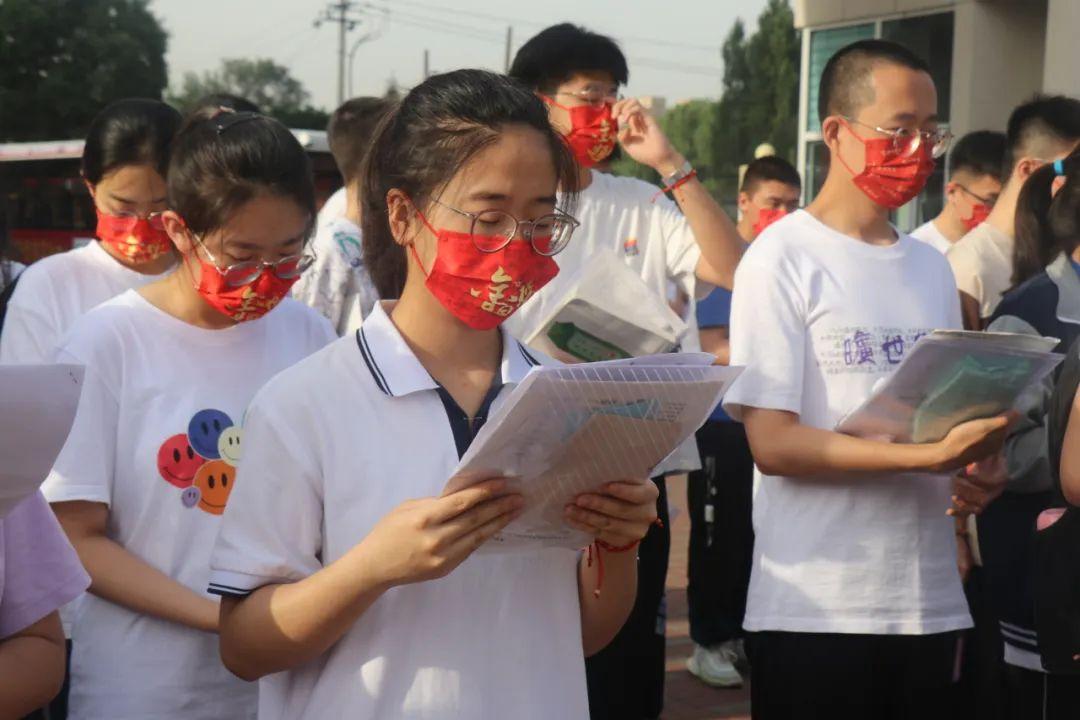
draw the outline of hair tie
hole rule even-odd
[[[1064,159],[1058,159],[1053,162],[1053,168],[1057,176],[1065,175],[1064,164]]]
[[[237,112],[230,108],[220,107],[217,112],[210,119],[213,124],[216,131],[219,136],[223,134],[231,128],[239,124],[259,119],[261,115],[257,113],[247,112]]]

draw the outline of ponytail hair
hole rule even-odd
[[[1024,184],[1018,197],[1015,221],[1016,242],[1014,248],[1012,286],[1016,287],[1041,272],[1061,253],[1071,254],[1080,240],[1077,234],[1080,229],[1077,214],[1080,209],[1080,151],[1074,153],[1058,163],[1047,163],[1034,172]],[[1051,193],[1054,181],[1059,176],[1058,166],[1066,178],[1064,186],[1055,194]]]

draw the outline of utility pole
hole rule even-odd
[[[504,67],[504,73],[508,73],[510,68],[511,61],[512,39],[512,26],[508,26],[506,34],[505,54]]]
[[[347,33],[355,28],[361,21],[358,11],[354,13],[359,7],[360,3],[349,0],[335,0],[328,4],[314,22],[314,26],[318,28],[324,23],[337,23],[339,27],[338,48],[338,106],[345,101],[346,54],[345,42]]]
[[[424,49],[423,54],[423,80],[426,80],[430,75],[429,53],[429,49]]]

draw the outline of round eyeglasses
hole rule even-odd
[[[519,232],[522,238],[530,243],[534,251],[543,256],[553,256],[565,249],[575,229],[579,226],[579,222],[568,214],[557,212],[544,215],[532,221],[519,220],[509,213],[499,210],[488,210],[476,213],[461,210],[433,199],[433,203],[470,219],[470,236],[475,247],[482,252],[489,253],[498,252],[507,246]]]
[[[268,270],[281,280],[291,280],[297,278],[314,263],[315,259],[314,255],[307,252],[287,256],[274,262],[254,261],[247,261],[230,265],[224,268],[220,267],[217,260],[206,246],[202,239],[196,235],[195,239],[211,261],[211,265],[221,274],[226,285],[230,287],[239,287],[255,281],[264,271]]]
[[[592,86],[576,91],[562,91],[554,93],[557,96],[573,97],[593,107],[598,108],[608,104],[613,104],[624,98],[616,88],[603,88]]]
[[[145,220],[151,228],[157,231],[164,231],[165,229],[162,212],[153,212],[146,215],[140,215],[136,213],[122,212],[115,213],[105,213],[113,218],[113,224],[119,232],[131,232],[140,221]]]
[[[845,121],[864,127],[892,138],[892,150],[901,156],[906,157],[913,155],[925,144],[930,150],[931,157],[936,158],[943,156],[948,149],[953,137],[948,130],[941,128],[929,131],[915,130],[904,128],[887,129],[861,122],[849,117],[842,116]]]

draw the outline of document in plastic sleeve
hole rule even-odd
[[[599,253],[589,259],[568,284],[567,291],[553,305],[554,310],[547,316],[533,335],[525,338],[526,343],[546,353],[558,356],[560,352],[586,362],[620,359],[668,352],[676,347],[687,328],[686,324],[668,305],[665,299],[649,288],[641,278],[618,257],[611,253]]]
[[[1057,339],[1021,334],[954,331],[934,331],[920,339],[891,375],[880,382],[871,396],[838,424],[837,430],[847,434],[905,443],[926,443],[942,440],[953,427],[967,421],[994,416],[1010,410],[1025,391],[1043,380],[1063,360],[1061,355],[1049,351],[1059,343]]]
[[[703,424],[742,369],[709,365],[710,355],[687,355],[677,364],[667,355],[657,359],[635,358],[628,361],[534,368],[481,430],[466,453],[445,490],[451,493],[491,477],[507,477],[513,490],[521,493],[525,500],[523,514],[483,547],[487,552],[545,546],[584,547],[591,539],[564,523],[564,508],[580,494],[595,491],[610,481],[646,481],[652,470]]]
[[[66,440],[73,423],[81,391],[84,372],[83,365],[0,365],[0,520],[42,485]]]

